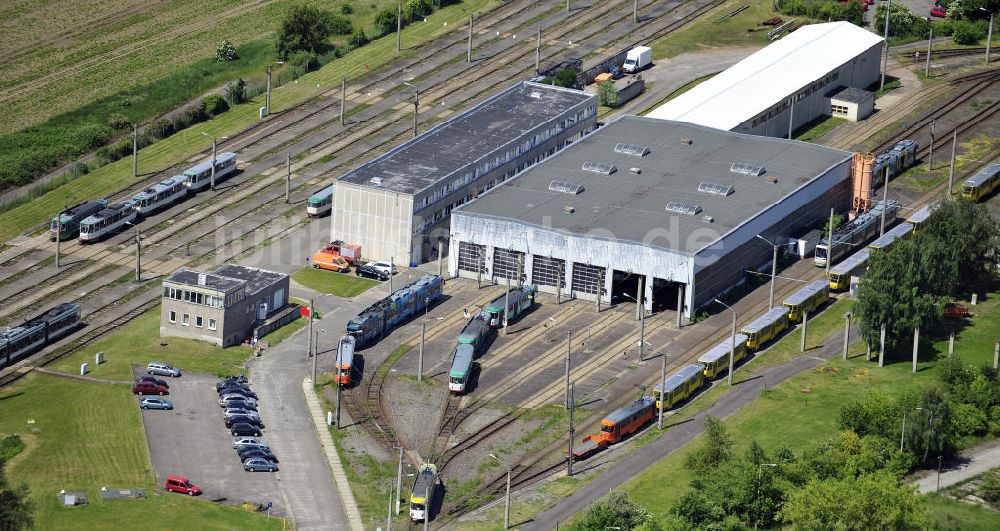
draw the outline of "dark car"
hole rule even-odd
[[[227,395],[225,399],[220,399],[220,406],[226,409],[236,409],[236,408],[254,411],[258,411],[257,402],[250,398],[242,399],[244,398],[231,395]]]
[[[261,471],[276,472],[277,468],[276,464],[265,459],[259,458],[250,458],[244,461],[244,467],[246,471],[252,471],[254,472]]]
[[[140,394],[144,395],[153,394],[162,395],[169,394],[169,388],[151,382],[145,381],[143,382],[137,382],[132,389],[133,393],[138,395]]]
[[[224,418],[225,427],[230,428],[235,424],[244,423],[253,425],[261,429],[265,428],[265,426],[261,420],[247,415],[236,415]]]
[[[385,272],[368,265],[363,265],[355,267],[355,274],[360,277],[374,279],[380,281],[386,281],[389,277]]]
[[[245,375],[230,376],[221,381],[216,384],[216,388],[218,389],[230,384],[247,384],[248,380]]]
[[[262,435],[261,429],[254,425],[244,422],[238,422],[229,426],[230,431],[233,436],[247,435],[252,436],[256,436],[258,437]]]
[[[238,394],[243,396],[252,398],[256,400],[257,396],[249,387],[241,386],[228,386],[217,390],[220,397],[224,395],[231,394]]]
[[[157,378],[153,376],[145,375],[136,378],[135,383],[146,382],[151,382],[161,386],[169,388],[168,384],[165,380]]]
[[[244,461],[250,458],[262,458],[276,463],[279,462],[278,460],[271,451],[257,447],[250,447],[246,448],[242,448],[237,450],[240,459]]]

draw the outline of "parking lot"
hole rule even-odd
[[[256,504],[272,502],[272,514],[284,516],[286,512],[279,483],[281,472],[246,472],[232,445],[232,437],[224,425],[222,412],[215,389],[216,378],[208,375],[187,373],[179,378],[162,377],[170,385],[170,394],[165,397],[175,405],[173,410],[143,410],[143,422],[158,484],[161,489],[167,475],[183,475],[202,488],[206,500],[224,500],[227,504],[239,505],[245,501]],[[271,444],[272,449],[279,460],[283,460],[282,450]],[[268,429],[263,430],[264,439],[268,441]],[[266,424],[268,417],[261,411]]]

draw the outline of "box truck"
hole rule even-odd
[[[652,64],[652,52],[651,48],[643,46],[638,46],[628,51],[626,57],[623,67],[623,71],[626,73],[634,73],[651,64]]]

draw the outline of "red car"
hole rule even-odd
[[[943,7],[935,5],[935,6],[931,8],[930,13],[931,16],[941,18],[946,18],[947,14],[946,9]]]
[[[169,389],[165,386],[160,385],[154,382],[146,381],[139,381],[141,382],[136,382],[132,389],[133,393],[137,395],[149,395],[153,394],[164,395],[169,394]]]
[[[167,477],[165,488],[169,492],[175,492],[192,496],[202,494],[202,491],[200,487],[191,483],[186,476],[180,476],[172,475]]]
[[[863,1],[859,4],[861,5],[861,10],[864,11],[868,11],[869,7],[869,3],[867,1]],[[843,7],[848,7],[849,3],[848,1],[842,1],[838,4]]]

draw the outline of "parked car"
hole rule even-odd
[[[388,280],[389,276],[384,272],[369,265],[360,265],[355,268],[355,272],[356,276],[382,281]]]
[[[946,8],[936,5],[930,9],[930,14],[932,17],[945,18],[947,17],[947,13]]]
[[[191,495],[199,495],[203,493],[200,487],[191,483],[187,477],[175,475],[169,475],[166,480],[165,489],[170,492],[174,492]]]
[[[248,380],[246,376],[241,374],[242,375],[231,376],[224,379],[216,384],[216,388],[218,389],[232,383],[241,384],[247,384]]]
[[[368,264],[366,264],[382,272],[386,275],[392,274],[396,274],[398,271],[396,267],[388,261],[384,260]]]
[[[141,409],[149,409],[172,410],[173,406],[171,402],[161,398],[145,397],[140,399],[139,404]]]
[[[232,408],[248,409],[252,411],[257,411],[257,403],[254,399],[243,396],[227,396],[229,397],[219,399],[219,405],[224,409],[234,409]]]
[[[244,461],[244,467],[246,471],[254,471],[252,472],[263,471],[274,472],[278,470],[277,466],[275,463],[262,458],[250,458]]]
[[[162,395],[169,394],[169,388],[150,382],[137,382],[132,389],[133,393],[139,395],[151,395],[149,394]]]
[[[267,448],[268,446],[264,440],[254,437],[240,436],[233,438],[233,448],[245,447],[254,446],[260,447]]]
[[[264,423],[258,418],[253,418],[246,415],[237,415],[224,418],[224,425],[228,428],[235,424],[241,423],[245,423],[253,425],[261,429],[265,428]]]
[[[262,433],[260,428],[254,425],[244,422],[238,422],[229,426],[230,431],[233,436],[253,436],[260,437]]]
[[[239,415],[243,415],[259,419],[259,412],[251,410],[242,408],[228,408],[223,411],[224,417],[230,417]]]
[[[280,462],[269,449],[256,447],[247,447],[249,448],[237,449],[237,452],[243,462],[247,459],[256,457],[265,459],[276,463]]]
[[[869,3],[862,1],[860,2],[861,10],[864,11],[868,11],[869,9]],[[849,1],[840,1],[839,4],[842,7],[848,7],[849,3]]]
[[[136,378],[136,383],[146,381],[155,383],[164,387],[169,387],[168,383],[164,380],[153,376],[144,375]]]
[[[159,362],[150,362],[147,366],[147,373],[151,375],[160,375],[174,377],[181,377],[181,371],[177,368],[171,366],[167,364]]]
[[[258,398],[256,394],[249,387],[241,386],[229,386],[219,390],[219,397],[231,394],[238,394],[247,397],[249,397],[256,400]]]

